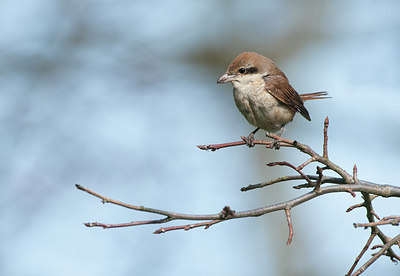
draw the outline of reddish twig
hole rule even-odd
[[[313,162],[315,162],[315,159],[312,157],[310,158],[302,164],[299,166],[298,166],[296,170],[300,170],[304,169],[307,165]]]
[[[308,184],[312,185],[313,184],[311,180],[300,170],[296,170],[298,169],[293,165],[288,162],[284,161],[280,162],[271,162],[266,165],[270,167],[278,165],[281,166],[287,166],[293,169],[299,173],[308,183]]]
[[[346,211],[346,212],[350,212],[357,208],[363,207],[365,206],[364,203],[365,202],[357,204],[356,204],[352,206],[349,207]]]
[[[290,245],[292,241],[293,235],[294,233],[291,220],[290,208],[286,208],[285,210],[285,214],[286,216],[289,229],[289,234],[288,239],[286,245]]]
[[[204,145],[198,145],[197,147],[202,150],[208,150],[215,151],[224,148],[238,146],[242,145],[246,145],[246,142],[244,141],[243,140],[244,137],[240,137],[242,138],[242,141],[231,142],[227,143],[216,144]],[[257,145],[263,145],[267,147],[267,148],[271,148],[273,144],[273,142],[264,140],[254,140],[254,144]],[[294,147],[290,144],[286,143],[283,143],[279,146],[288,147]]]
[[[365,207],[365,203],[366,205],[365,200],[364,202],[357,204],[354,205],[349,207],[346,211],[346,212],[350,212],[355,209],[357,208],[364,207]],[[378,195],[370,195],[370,201],[371,201],[378,197]],[[357,180],[359,183],[364,181],[361,181],[357,179]]]

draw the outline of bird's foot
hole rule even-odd
[[[279,150],[280,148],[280,140],[276,139],[276,138],[271,136],[269,132],[267,132],[266,136],[269,138],[275,139],[271,142],[271,144],[270,148],[273,149]],[[278,136],[280,136],[279,134]]]
[[[280,141],[278,140],[274,140],[271,145],[271,149],[274,149],[279,150],[280,148]]]
[[[248,135],[247,138],[244,139],[246,143],[246,145],[250,148],[255,146],[254,139],[254,133],[252,133]]]

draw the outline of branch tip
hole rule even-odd
[[[358,176],[357,178],[358,169],[356,165],[357,164],[354,164],[353,169],[353,177],[354,183],[358,183]]]
[[[327,133],[329,124],[329,120],[328,117],[326,117],[324,123],[324,128],[323,132],[324,136],[323,151],[323,158],[328,159],[328,137]]]
[[[289,234],[288,239],[286,243],[287,246],[291,244],[293,237],[294,233],[291,220],[290,208],[285,208],[285,214],[286,216],[289,229]]]
[[[82,186],[78,184],[75,184],[76,188],[80,190],[84,190],[86,189]]]

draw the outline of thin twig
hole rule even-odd
[[[327,116],[324,121],[324,135],[323,152],[323,158],[328,159],[328,137],[327,132],[329,125],[329,119]]]
[[[295,175],[293,176],[282,176],[275,179],[260,183],[256,184],[252,184],[241,188],[241,191],[246,191],[258,188],[263,188],[263,187],[272,185],[278,183],[287,181],[294,180],[304,179],[304,177],[300,175]],[[310,179],[310,175],[306,175],[309,177]]]
[[[302,164],[296,168],[298,169],[296,170],[301,170],[303,169],[309,164],[316,161],[315,160],[312,156],[311,158],[310,158]]]
[[[399,226],[400,224],[400,216],[392,216],[389,218],[384,218],[376,222],[364,223],[355,223],[352,225],[356,228],[361,227],[369,227],[381,225],[388,225],[390,224],[394,226]]]
[[[391,247],[393,245],[399,242],[400,240],[400,234],[399,234],[384,245],[380,251],[378,252],[371,258],[361,267],[352,275],[355,276],[359,275],[362,273],[373,263],[381,256],[387,252]]]
[[[101,227],[105,229],[115,228],[124,227],[136,226],[140,225],[153,224],[159,224],[168,222],[170,219],[168,216],[167,218],[156,220],[138,221],[128,222],[130,223],[111,224],[100,223],[98,222],[84,223],[85,226],[90,227]]]
[[[293,165],[288,162],[285,161],[281,162],[271,162],[266,165],[271,167],[276,165],[283,166],[287,166],[293,169],[299,173],[309,184],[312,184],[312,182],[301,170],[297,170],[297,168]]]
[[[216,144],[204,145],[198,145],[197,147],[202,150],[208,150],[215,151],[224,148],[238,146],[242,145],[246,145],[246,142],[242,140],[242,141],[231,142],[227,143]],[[267,147],[267,148],[271,148],[273,144],[273,142],[272,141],[260,140],[254,140],[254,144],[257,145],[263,145]],[[294,147],[290,144],[286,143],[283,143],[279,145],[285,147]]]
[[[314,190],[314,191],[318,192],[320,189],[322,181],[323,173],[323,169],[321,167],[317,166],[317,170],[318,178],[315,185]]]
[[[292,223],[291,220],[290,208],[286,208],[285,210],[285,214],[286,216],[289,229],[289,234],[288,239],[286,245],[290,245],[292,241],[294,232],[293,229]]]
[[[153,234],[159,234],[164,233],[175,230],[183,230],[187,231],[198,227],[203,227],[204,225],[206,230],[207,229],[211,226],[215,224],[224,221],[222,220],[213,220],[215,221],[210,221],[199,223],[184,225],[178,226],[164,227],[160,228],[153,232]]]
[[[362,257],[368,249],[373,240],[376,236],[378,234],[374,233],[371,233],[371,234],[365,245],[360,253],[355,260],[352,266],[348,272],[345,276],[350,276],[353,271]]]

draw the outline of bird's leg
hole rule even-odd
[[[245,141],[247,146],[252,147],[254,147],[255,146],[254,141],[254,136],[256,132],[261,128],[257,127],[256,129],[247,136],[246,141]]]
[[[277,151],[280,147],[280,141],[278,140],[274,140],[271,146],[271,149],[275,148]],[[284,130],[284,125],[282,125],[282,126],[277,135],[277,136],[281,137],[282,134]]]

